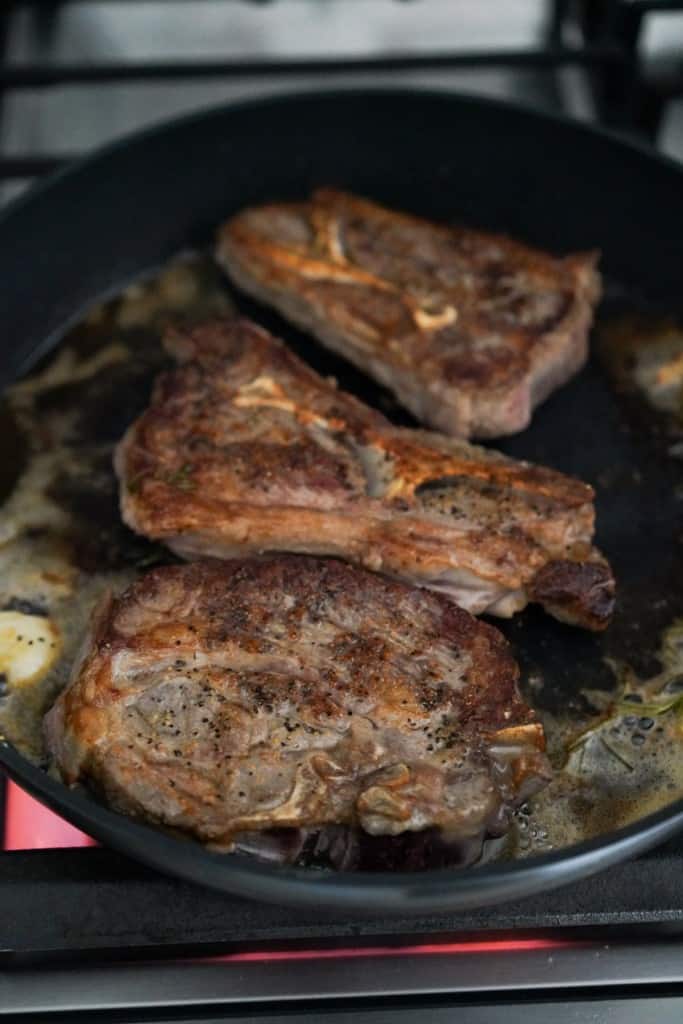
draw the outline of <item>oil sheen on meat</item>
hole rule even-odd
[[[0,613],[41,618],[28,636],[58,634],[57,656],[29,680],[7,673],[0,680],[0,729],[28,759],[54,773],[44,745],[42,718],[66,684],[93,608],[107,592],[119,593],[155,565],[174,563],[170,550],[131,532],[121,523],[112,454],[115,443],[148,403],[154,377],[166,362],[160,336],[169,322],[179,325],[228,311],[233,300],[209,259],[179,259],[155,275],[135,283],[103,304],[94,305],[34,372],[5,395],[0,410],[0,501]],[[522,667],[521,687],[528,703],[538,707],[555,779],[523,805],[504,840],[486,844],[485,857],[524,856],[587,839],[625,825],[683,795],[683,766],[680,706],[671,705],[683,678],[683,625],[673,625],[660,637],[662,627],[680,612],[670,587],[651,630],[633,631],[626,608],[619,605],[612,628],[601,634],[577,634],[530,610],[502,626]],[[568,672],[567,686],[553,702],[562,673],[555,654],[560,642]],[[614,492],[599,485],[604,508],[621,499],[623,480]],[[330,834],[327,843],[341,847],[341,858],[348,855],[348,838]],[[414,856],[414,865],[435,863],[433,847]],[[638,653],[655,661],[633,672],[628,666]],[[244,834],[243,846],[264,856],[263,832],[257,845]],[[338,366],[334,370],[350,389],[357,383]],[[282,857],[281,834],[269,855]],[[384,395],[372,393],[372,404],[384,403]],[[604,680],[597,691],[595,676]]]
[[[419,420],[452,436],[488,438],[514,433],[529,425],[533,409],[581,368],[588,354],[588,334],[601,286],[594,253],[557,258],[496,235],[435,224],[332,189],[320,189],[306,202],[271,204],[242,211],[221,228],[216,255],[235,284],[272,306],[390,389]]]
[[[594,526],[593,490],[579,480],[434,433],[393,427],[382,415],[316,374],[279,341],[251,322],[234,318],[210,321],[190,331],[171,331],[165,340],[181,367],[159,378],[148,410],[130,427],[116,454],[123,518],[134,530],[165,543],[183,557],[221,557],[277,551],[332,555],[449,595],[469,612],[509,616],[534,600],[559,619],[599,631],[607,626],[614,604],[614,580],[609,566],[591,544]]]
[[[512,809],[550,780],[542,727],[517,691],[518,670],[503,636],[444,598],[336,561],[289,555],[260,560],[197,563],[153,569],[116,600],[105,600],[95,615],[90,638],[68,686],[46,718],[48,746],[66,782],[86,781],[101,790],[114,808],[186,831],[219,848],[231,848],[242,833],[278,829],[319,831],[327,826],[346,826],[378,838],[434,830],[459,849],[461,863],[479,857],[483,837],[505,832]]]

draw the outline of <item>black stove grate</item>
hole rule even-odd
[[[646,73],[639,54],[639,43],[649,14],[683,10],[682,0],[548,0],[545,39],[534,48],[420,53],[386,53],[371,57],[344,58],[239,58],[230,60],[90,61],[69,64],[45,61],[8,62],[7,45],[13,18],[25,8],[37,10],[48,27],[63,5],[56,0],[39,5],[16,0],[6,0],[0,12],[0,127],[3,99],[22,90],[43,90],[66,85],[164,82],[168,83],[231,80],[260,81],[310,75],[323,79],[341,72],[349,79],[370,72],[400,73],[419,70],[516,69],[558,72],[566,68],[579,69],[584,76],[600,120],[611,126],[642,135],[655,142],[666,102],[683,94],[683,62]],[[3,154],[0,146],[0,181],[29,180],[50,172],[78,154]],[[102,5],[108,0],[88,0]]]

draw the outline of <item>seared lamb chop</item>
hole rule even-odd
[[[149,409],[130,427],[117,451],[123,519],[136,531],[162,541],[183,557],[244,555],[281,550],[339,557],[448,594],[469,611],[508,616],[531,600],[541,602],[556,617],[597,630],[606,626],[615,600],[611,569],[591,545],[594,520],[592,488],[561,474],[433,433],[393,427],[386,419],[308,368],[285,346],[249,321],[211,321],[186,333],[170,333],[166,343],[183,365],[159,378]]]
[[[518,671],[503,636],[442,597],[333,560],[281,556],[263,560],[197,563],[156,569],[98,609],[82,660],[46,720],[47,743],[66,782],[89,781],[119,810],[194,834],[200,840],[226,849],[267,829],[321,829],[341,825],[378,837],[435,829],[476,857],[484,835],[504,832],[511,809],[549,779],[542,728],[517,691]]]
[[[463,228],[440,226],[331,189],[316,191],[309,202],[267,205],[242,212],[221,228],[216,257],[237,285],[271,305],[389,388],[418,419],[447,434],[460,437],[492,437],[514,433],[529,425],[533,408],[580,369],[587,357],[587,338],[600,288],[595,254],[577,254],[558,259],[505,238]]]

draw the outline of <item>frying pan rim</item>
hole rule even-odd
[[[326,872],[268,864],[242,854],[218,855],[193,842],[182,841],[118,813],[54,779],[22,755],[6,738],[0,736],[0,762],[11,776],[38,799],[115,848],[158,869],[170,871],[183,878],[242,895],[300,905],[338,906],[351,911],[416,912],[474,907],[522,896],[585,876],[656,844],[683,827],[683,797],[621,829],[549,853],[462,870],[434,869],[418,872]],[[567,116],[530,109],[521,104],[459,91],[401,87],[354,88],[284,93],[216,105],[134,131],[74,161],[12,200],[0,214],[0,231],[27,206],[74,177],[97,170],[112,155],[138,144],[143,148],[165,134],[224,114],[273,106],[295,108],[303,103],[328,103],[361,98],[393,101],[419,98],[446,106],[452,103],[511,113],[543,125],[561,126],[562,130],[612,144],[683,177],[683,167],[674,159],[622,134],[577,121]],[[32,356],[37,357],[53,346],[67,328],[65,324],[34,346]],[[201,863],[212,865],[211,878],[203,877]],[[26,370],[21,366],[14,379]]]
[[[49,173],[37,183],[6,204],[0,213],[0,231],[11,217],[21,212],[22,208],[61,183],[134,144],[150,142],[158,135],[210,119],[226,112],[243,112],[272,105],[285,106],[311,101],[323,103],[350,98],[369,97],[391,99],[400,98],[413,99],[417,96],[432,101],[472,104],[491,109],[504,110],[541,122],[563,126],[563,130],[572,130],[599,140],[608,141],[651,160],[679,174],[683,171],[681,162],[647,144],[613,129],[600,127],[560,113],[553,113],[529,107],[522,103],[458,90],[443,90],[427,87],[370,87],[340,88],[318,91],[304,90],[300,92],[278,93],[217,104],[164,120],[140,129],[127,132],[116,139],[72,160],[68,160],[66,166]]]
[[[70,788],[27,760],[5,737],[0,738],[0,761],[8,775],[38,800],[96,838],[127,855],[154,868],[209,887],[242,896],[304,906],[337,907],[353,911],[418,912],[474,908],[535,893],[591,875],[631,855],[644,852],[683,827],[683,798],[615,831],[549,853],[463,869],[443,868],[412,872],[340,872],[271,864],[246,854],[221,854],[210,851],[195,840],[178,838],[113,810],[76,788]]]

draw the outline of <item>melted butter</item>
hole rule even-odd
[[[70,347],[60,349],[51,363],[45,370],[15,384],[11,389],[12,405],[16,414],[25,406],[32,406],[34,399],[42,393],[51,391],[64,384],[74,384],[93,376],[101,370],[118,362],[126,361],[130,354],[128,348],[119,343],[114,343],[99,350],[90,357],[83,359]]]
[[[618,681],[618,695],[605,706],[601,715],[582,731],[549,716],[543,716],[557,773],[550,785],[535,797],[517,818],[513,831],[515,849],[518,855],[538,853],[593,837],[625,826],[683,796],[683,619],[676,619],[662,634],[659,652],[661,671],[646,679],[640,679],[627,664],[609,663]]]
[[[86,631],[92,609],[104,592],[120,590],[150,565],[173,558],[167,552],[129,532],[120,521],[112,459],[114,444],[128,424],[146,404],[154,375],[165,364],[160,339],[166,323],[173,318],[189,319],[229,311],[231,306],[219,272],[204,258],[184,258],[111,300],[92,307],[39,370],[7,391],[0,425],[7,424],[2,464],[12,468],[1,475],[3,504],[0,513],[0,611],[0,689],[0,730],[31,760],[43,762],[42,716],[69,679],[71,666]],[[40,607],[46,615],[25,615],[11,609],[26,605]]]

